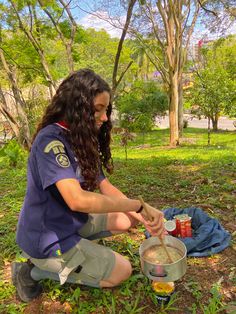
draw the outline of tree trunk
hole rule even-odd
[[[218,121],[219,117],[217,113],[216,115],[211,117],[213,131],[218,131]]]
[[[30,148],[30,132],[28,120],[27,116],[24,110],[25,106],[25,102],[18,86],[14,71],[11,69],[6,60],[2,49],[0,47],[0,57],[4,69],[7,74],[13,93],[15,101],[17,113],[18,113],[18,119],[20,123],[21,129],[20,128],[19,140],[26,148]]]
[[[210,117],[208,117],[208,147],[210,144],[210,139],[211,141],[210,134]]]
[[[41,62],[42,65],[44,70],[45,78],[47,81],[50,93],[51,100],[54,95],[56,90],[56,85],[50,73],[49,67],[48,65],[43,51],[38,50],[37,52],[38,52]]]
[[[182,78],[182,74],[181,74],[179,79],[178,88],[178,97],[179,95],[178,104],[178,122],[179,136],[182,137],[183,131],[183,89]]]
[[[66,44],[67,60],[70,73],[74,72],[74,63],[72,55],[72,45],[68,43]]]
[[[174,74],[174,75],[170,77],[171,85],[169,91],[169,115],[170,135],[170,144],[173,148],[180,144],[179,143],[179,138],[178,119],[178,84],[177,73]]]
[[[18,124],[14,117],[12,115],[7,108],[7,104],[4,93],[3,92],[1,86],[0,87],[0,111],[4,116],[8,122],[12,130],[12,131],[16,138],[19,138],[20,134],[20,129]]]
[[[67,49],[69,49],[69,53],[68,62],[70,69],[71,72],[75,71],[74,70],[74,62],[72,52],[73,45],[77,29],[77,24],[73,16],[69,7],[69,3],[65,2],[63,1],[65,0],[59,0],[60,4],[61,3],[67,14],[71,23],[71,28],[70,39],[67,46]]]

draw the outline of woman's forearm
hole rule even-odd
[[[75,211],[89,213],[96,213],[119,212],[124,212],[137,211],[141,205],[139,200],[129,199],[125,197],[121,197],[110,195],[103,195],[99,193],[91,192],[83,190],[77,180],[73,179],[64,179],[55,183],[58,189],[64,200],[72,211]]]
[[[84,191],[79,195],[78,206],[73,210],[78,211],[94,213],[120,212],[135,212],[139,209],[141,205],[139,200],[135,200],[122,197],[113,196],[109,195],[103,195],[98,193]]]

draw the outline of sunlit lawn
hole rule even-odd
[[[159,208],[164,208],[173,206],[184,207],[202,205],[209,206],[214,216],[218,216],[217,208],[225,212],[229,211],[236,213],[235,190],[236,176],[235,172],[236,162],[236,132],[221,132],[211,134],[211,145],[207,146],[207,129],[185,129],[181,146],[175,149],[168,147],[169,134],[167,130],[155,130],[143,136],[139,135],[128,146],[128,160],[125,159],[125,149],[119,145],[120,136],[114,136],[112,147],[115,171],[110,180],[125,193],[132,198],[142,194],[144,199]],[[139,258],[137,252],[140,240],[125,235],[113,243],[109,240],[103,242],[129,257],[134,267],[134,274],[129,281],[113,291],[88,288],[80,288],[69,284],[62,287],[52,281],[44,281],[45,297],[55,301],[59,301],[68,308],[72,308],[75,313],[156,313],[157,306],[154,296],[147,279],[140,273]],[[1,183],[0,198],[0,258],[1,273],[0,290],[0,313],[10,313],[23,312],[25,305],[19,302],[15,302],[15,290],[9,281],[9,275],[6,279],[6,270],[12,260],[20,258],[20,252],[15,243],[15,229],[19,212],[23,201],[26,184],[26,156],[14,170],[9,167],[6,158],[0,158],[0,179]],[[139,234],[144,230],[139,227]],[[142,300],[145,299],[149,301],[145,304]]]

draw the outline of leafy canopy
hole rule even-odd
[[[129,91],[124,93],[119,96],[116,102],[117,109],[119,110],[121,126],[128,128],[132,131],[139,131],[144,132],[150,130],[153,126],[155,122],[155,118],[159,115],[164,115],[168,107],[168,101],[167,96],[154,81],[136,81],[131,87]]]
[[[235,94],[236,86],[236,68],[235,64],[236,54],[236,36],[230,36],[229,38],[216,41],[212,45],[207,47],[202,50],[202,62],[199,69],[196,72],[194,78],[194,87],[191,93],[191,100],[192,104],[199,106],[203,114],[210,117],[222,114],[223,113],[232,116],[236,116],[236,98]]]

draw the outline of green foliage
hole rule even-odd
[[[193,89],[192,89],[189,101],[191,101],[192,105],[199,106],[200,112],[213,120],[218,118],[222,113],[232,116],[236,116],[236,99],[235,95],[236,85],[236,67],[232,64],[236,57],[236,38],[235,36],[225,40],[216,41],[213,45],[203,49],[202,54],[203,61],[195,76]]]
[[[44,56],[48,64],[48,70],[54,81],[56,81],[68,75],[68,62],[65,47],[49,17],[43,12],[41,7],[37,5],[37,1],[16,1],[19,16],[22,20],[22,24],[27,31],[32,34],[34,44],[30,41],[27,35],[19,27],[19,23],[11,4],[6,4],[2,18],[1,45],[4,49],[4,53],[9,63],[15,68],[17,75],[17,79],[19,87],[34,83],[35,84],[42,84],[48,87],[48,80],[45,76],[45,71],[40,54]],[[43,8],[48,10],[55,21],[58,21],[58,26],[66,40],[71,39],[71,23],[65,12],[56,1],[52,0],[44,2]],[[78,45],[87,36],[82,27],[78,26],[75,36],[75,42],[72,48],[74,61],[78,61]]]
[[[45,100],[42,93],[43,93],[43,90],[38,90],[38,97],[31,97],[31,99],[27,100],[26,103],[26,112],[29,123],[30,129],[30,133],[33,134],[35,132],[37,125],[41,119],[42,116],[45,109],[48,104],[48,100]]]
[[[120,95],[116,101],[116,105],[119,111],[120,116],[120,120],[121,126],[127,128],[131,131],[146,132],[151,130],[154,125],[155,119],[157,115],[164,115],[167,108],[168,101],[166,95],[155,82],[150,82],[136,81],[131,87],[129,91]]]
[[[0,283],[0,301],[5,300],[3,299],[8,299],[10,297],[14,294],[15,290],[13,286],[8,284],[1,280]]]
[[[216,314],[222,312],[222,311],[225,307],[222,301],[222,296],[220,293],[220,284],[216,283],[212,285],[212,287],[210,291],[211,296],[209,299],[207,304],[203,305],[202,303],[203,295],[202,290],[197,282],[191,281],[188,283],[188,287],[186,287],[192,294],[196,300],[197,302],[192,304],[192,314],[197,313],[197,309],[200,308],[203,314]]]
[[[118,39],[111,38],[109,34],[103,29],[98,31],[94,29],[90,28],[85,31],[86,35],[87,36],[83,36],[84,41],[78,46],[77,50],[80,57],[79,60],[78,66],[82,68],[84,67],[88,67],[93,69],[112,85],[112,75],[114,64],[115,57],[117,50],[118,43]],[[132,49],[125,42],[121,53],[120,58],[118,72],[118,77],[126,68],[128,64],[131,60]],[[128,74],[124,77],[127,79]],[[133,64],[130,70],[132,71]]]
[[[18,74],[21,79],[23,84],[27,84],[27,83],[31,82],[41,75],[40,73],[42,69],[38,55],[33,47],[29,42],[25,35],[22,34],[19,30],[11,32],[9,30],[5,31],[2,31],[2,37],[3,41],[1,45],[3,46],[5,58],[10,65],[15,66],[17,65],[17,67],[20,71]]]
[[[170,300],[167,304],[163,304],[162,302],[161,307],[159,313],[160,314],[167,314],[171,311],[176,312],[178,313],[178,309],[179,310],[177,306],[176,305],[177,301],[181,300],[178,298],[178,294],[177,292],[175,293],[171,296]]]
[[[134,314],[139,313],[143,313],[143,310],[148,307],[146,306],[144,306],[140,307],[139,305],[141,300],[141,296],[139,292],[133,299],[129,304],[129,302],[121,301],[122,304],[124,304],[124,311],[125,313]],[[114,314],[116,313],[115,311]],[[120,313],[122,313],[121,311]]]
[[[70,39],[71,33],[71,26],[69,21],[67,20],[65,20],[59,23],[59,27],[65,38]]]
[[[146,113],[143,113],[139,115],[135,121],[134,129],[135,131],[139,131],[143,133],[144,133],[151,130],[154,125],[153,119],[145,114]]]
[[[24,308],[26,307],[26,303],[16,304],[12,302],[6,303],[4,305],[3,301],[9,300],[14,296],[15,292],[15,288],[10,284],[2,280],[0,280],[0,311],[1,313],[14,314],[19,314],[24,313]]]
[[[204,314],[214,314],[219,313],[223,310],[224,306],[222,302],[222,296],[219,291],[220,287],[220,286],[216,284],[211,288],[210,292],[212,296],[209,300],[208,303],[208,305],[201,305],[201,307],[203,311]]]
[[[150,46],[152,46],[152,50],[159,58],[160,56],[160,52],[156,46],[154,42],[154,41],[149,38],[145,38],[141,36],[139,37],[142,37],[141,44],[138,39],[128,39],[124,42],[128,44],[127,45],[131,50],[131,57],[134,62],[132,66],[132,71],[129,70],[129,73],[132,74],[132,79],[131,79],[129,84],[128,85],[126,81],[124,85],[121,82],[121,86],[120,90],[122,91],[126,86],[132,84],[134,81],[134,77],[136,81],[137,80],[142,80],[147,81],[150,76],[150,74],[154,72],[156,69],[146,54],[146,47]],[[146,46],[145,48],[144,44],[144,42]]]
[[[139,0],[140,5],[143,5],[147,2],[145,0]]]
[[[0,151],[0,157],[6,157],[6,158],[8,161],[10,166],[12,167],[16,167],[18,163],[24,160],[24,152],[22,148],[16,140],[10,140]]]
[[[87,31],[82,27],[78,25],[77,24],[77,28],[75,36],[75,43],[79,44],[83,43],[86,43],[87,37]],[[77,48],[78,50],[78,47]]]

